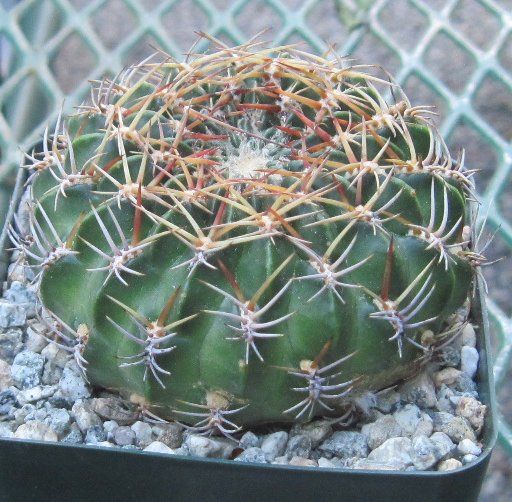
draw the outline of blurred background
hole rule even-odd
[[[480,170],[475,180],[485,208],[489,207],[488,232],[498,230],[488,253],[490,258],[504,258],[486,272],[491,294],[489,305],[492,329],[497,390],[500,409],[500,440],[493,457],[480,501],[512,501],[512,385],[507,385],[512,379],[512,300],[509,286],[512,282],[512,53],[512,0],[116,0],[0,0],[0,208],[6,210],[22,151],[28,151],[40,141],[43,127],[54,120],[64,98],[67,112],[87,98],[89,85],[86,80],[115,74],[125,66],[139,61],[159,47],[181,59],[197,38],[196,32],[204,31],[231,45],[241,43],[264,29],[269,29],[261,38],[274,44],[297,43],[304,49],[321,54],[333,46],[339,55],[350,55],[359,63],[381,65],[390,72],[403,87],[414,105],[435,104],[438,114],[435,120],[455,156],[463,146],[466,151],[466,165]],[[202,40],[194,49],[200,51],[207,49],[208,40]]]

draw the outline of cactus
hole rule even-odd
[[[306,54],[291,46],[265,50],[250,44],[195,56],[183,63],[150,58],[113,79],[92,83],[91,101],[66,121],[59,119],[52,135],[45,131],[42,154],[28,155],[32,211],[27,232],[11,228],[11,237],[22,258],[36,268],[43,316],[49,324],[56,342],[74,354],[78,365],[92,384],[130,395],[157,416],[178,420],[199,433],[220,432],[228,436],[251,424],[308,420],[317,415],[340,416],[359,394],[392,385],[416,373],[436,342],[446,338],[448,319],[469,296],[476,262],[468,248],[467,219],[471,172],[464,169],[462,157],[453,162],[443,141],[429,121],[430,107],[413,107],[398,86],[373,75],[372,69]],[[400,98],[389,104],[382,96],[389,91]]]

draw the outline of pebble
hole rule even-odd
[[[455,393],[452,389],[445,385],[442,385],[440,389],[438,390],[437,395],[437,410],[453,414],[454,410],[454,404],[452,399],[455,395]]]
[[[396,420],[394,416],[384,415],[372,423],[364,425],[360,432],[366,436],[369,448],[373,450],[381,445],[388,439],[394,437],[398,437],[403,435],[402,429]]]
[[[85,433],[90,427],[97,426],[102,426],[102,422],[98,415],[92,411],[88,405],[83,402],[79,401],[73,405],[72,410],[76,422],[82,433]]]
[[[26,423],[19,426],[14,434],[15,438],[35,440],[48,441],[56,442],[58,439],[57,435],[47,424],[37,421],[31,421]]]
[[[47,413],[44,423],[50,426],[59,437],[61,437],[67,433],[69,429],[71,422],[71,417],[69,412],[65,409],[50,408]]]
[[[13,381],[11,377],[11,371],[10,366],[8,362],[0,358],[0,393],[13,385]]]
[[[480,432],[484,424],[487,407],[475,398],[467,396],[461,396],[458,400],[455,411],[456,415],[463,417],[468,420],[471,425],[479,432]]]
[[[448,458],[452,456],[456,449],[456,445],[452,441],[448,435],[442,432],[434,432],[429,438],[433,443],[437,449],[438,453],[439,459],[443,460]]]
[[[401,395],[397,392],[393,390],[386,390],[376,394],[375,408],[384,413],[390,413],[396,409],[401,400]]]
[[[56,365],[50,360],[46,360],[43,371],[42,379],[42,383],[47,385],[51,385],[58,384],[62,376],[63,372],[63,368]]]
[[[169,447],[174,449],[178,448],[182,445],[183,439],[183,428],[180,424],[174,423],[169,423],[167,424],[159,424],[152,427],[152,429],[156,436],[157,440],[165,444]]]
[[[441,370],[433,374],[433,380],[436,387],[439,388],[443,385],[447,385],[449,386],[455,384],[461,373],[461,371],[455,368],[448,367]]]
[[[83,437],[81,432],[77,424],[76,423],[72,423],[70,427],[70,431],[64,437],[61,441],[65,443],[74,444],[81,444],[83,441]]]
[[[461,337],[463,346],[476,347],[476,335],[475,330],[472,324],[468,323],[463,329]]]
[[[32,388],[40,384],[45,360],[41,354],[25,350],[15,356],[11,369],[11,376],[16,386],[22,389]]]
[[[454,367],[458,367],[461,359],[460,348],[453,345],[449,345],[442,348],[438,353],[436,358],[436,362],[441,366],[448,367],[446,366]]]
[[[258,447],[261,445],[261,441],[259,437],[251,431],[247,431],[249,432],[244,433],[239,442],[239,447],[243,449],[247,449],[253,447]]]
[[[101,441],[103,442],[96,443],[95,446],[97,446],[107,448],[111,448],[115,446],[114,444],[108,441]]]
[[[34,405],[30,403],[27,403],[20,408],[15,411],[14,412],[14,417],[16,426],[18,426],[25,422],[25,421],[28,416],[36,411],[36,409]]]
[[[7,328],[23,326],[26,322],[27,317],[25,308],[19,304],[12,303],[8,301],[0,299],[0,328]]]
[[[44,325],[38,322],[35,322],[28,326],[26,331],[25,348],[33,352],[39,353],[49,344],[48,340],[41,333],[45,333],[46,329]]]
[[[168,446],[165,444],[159,441],[153,441],[147,446],[143,449],[143,451],[150,452],[168,454],[175,454],[176,452]]]
[[[69,363],[76,367],[76,363],[71,359],[71,354],[67,351],[58,347],[55,343],[50,343],[41,350],[41,354],[45,357],[47,361],[51,362],[55,367],[63,368]]]
[[[477,398],[478,396],[477,387],[475,382],[467,375],[461,372],[461,373],[454,386],[455,391],[461,394]]]
[[[403,436],[411,438],[416,435],[424,435],[428,436],[432,433],[433,429],[432,419],[427,414],[423,412],[415,404],[408,404],[396,411],[393,415],[394,418],[403,432]]]
[[[471,454],[467,454],[463,456],[461,460],[463,465],[466,465],[476,460],[477,460],[478,456],[476,455]]]
[[[461,467],[462,467],[462,463],[458,460],[456,459],[450,458],[439,463],[438,467],[437,468],[438,471],[448,471],[457,469]]]
[[[136,435],[134,431],[130,427],[126,426],[121,426],[113,431],[113,439],[116,444],[120,446],[133,445],[136,439]]]
[[[468,346],[463,346],[461,350],[461,371],[470,378],[474,378],[477,372],[479,360],[479,354],[476,348]]]
[[[395,437],[387,440],[380,446],[369,453],[368,460],[371,460],[385,464],[399,464],[404,468],[413,464],[412,456],[413,452],[411,439],[407,437]]]
[[[22,282],[27,281],[31,281],[35,278],[35,274],[33,270],[20,264],[15,263],[11,263],[8,268],[8,272],[7,276],[8,276],[10,280],[16,280]]]
[[[134,404],[119,397],[111,396],[107,397],[91,398],[91,409],[103,419],[116,421],[119,425],[129,425],[135,422],[138,417],[138,412]]]
[[[436,406],[437,402],[435,387],[432,379],[428,373],[424,371],[411,380],[405,382],[400,388],[400,394],[403,400],[417,405],[423,408],[432,408]]]
[[[336,466],[332,461],[324,457],[320,457],[317,462],[318,462],[318,466],[324,468],[335,468]]]
[[[250,447],[242,452],[239,456],[233,460],[239,462],[260,463],[267,463],[266,456],[265,452],[261,448],[257,447]]]
[[[425,470],[434,466],[437,461],[441,458],[440,452],[432,440],[425,436],[415,436],[412,441],[412,454],[411,456],[414,467],[419,470]]]
[[[317,420],[307,423],[303,423],[295,424],[292,428],[290,432],[290,436],[302,435],[308,436],[311,442],[312,447],[315,448],[328,436],[332,433],[332,426],[330,421],[326,420]]]
[[[277,457],[283,455],[287,444],[288,438],[288,433],[284,431],[279,431],[268,435],[264,437],[261,446],[261,450],[265,453],[267,461],[271,462]]]
[[[57,386],[46,386],[38,385],[38,386],[30,388],[23,390],[19,393],[20,400],[24,403],[36,402],[42,399],[46,399],[54,395],[57,389]]]
[[[6,422],[0,422],[0,437],[5,438],[10,438],[14,437],[14,434],[11,427],[10,423]]]
[[[289,461],[289,465],[305,467],[316,467],[318,466],[318,462],[314,460],[299,456],[293,456]]]
[[[10,303],[18,305],[24,309],[27,317],[34,317],[36,313],[36,304],[37,300],[35,291],[26,287],[21,281],[13,280],[10,286],[4,293],[4,298]],[[1,314],[0,316],[0,324],[1,322]]]
[[[107,440],[107,437],[102,425],[93,425],[87,429],[86,435],[84,440],[86,444],[97,444]]]
[[[289,460],[293,457],[303,457],[307,458],[311,455],[312,447],[312,442],[310,436],[303,434],[299,434],[301,435],[292,436],[289,440],[286,446],[285,453],[286,456]]]
[[[217,438],[213,439],[198,435],[190,434],[185,440],[185,444],[187,447],[190,455],[204,458],[208,457],[219,458],[229,458],[236,444],[232,442],[227,442],[223,441],[223,438]]]
[[[20,404],[17,397],[16,389],[10,388],[0,392],[0,416],[13,416],[16,409]]]
[[[6,361],[11,365],[15,357],[23,348],[23,332],[19,329],[10,329],[0,334],[0,358]]]
[[[113,439],[113,433],[115,429],[119,427],[118,423],[114,421],[106,421],[103,423],[103,427],[106,434],[109,441]]]
[[[469,439],[466,438],[459,442],[457,449],[458,451],[461,455],[465,455],[469,454],[477,456],[481,454],[482,450],[479,446]]]
[[[369,450],[366,436],[358,432],[352,431],[336,431],[333,435],[325,440],[318,448],[321,454],[328,458],[335,456],[343,458],[356,457],[367,457]]]
[[[153,436],[153,432],[151,427],[148,423],[140,421],[136,421],[131,427],[131,428],[135,435],[135,443],[139,446],[144,448],[149,445],[152,441]]]
[[[443,432],[449,436],[451,440],[457,443],[466,438],[475,441],[476,439],[475,434],[469,423],[465,418],[458,416],[454,416],[448,413],[442,412],[437,412],[433,414],[433,419],[434,431],[439,432]]]
[[[271,464],[278,465],[288,465],[289,463],[288,457],[285,455],[281,456],[279,456],[274,459],[271,463]]]

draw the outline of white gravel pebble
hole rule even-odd
[[[136,442],[137,446],[145,447],[151,443],[152,441],[153,434],[151,426],[147,422],[137,421],[131,427],[135,434]]]
[[[301,435],[308,436],[311,441],[312,448],[315,448],[328,436],[332,433],[332,426],[330,421],[326,420],[315,420],[309,423],[301,424],[295,424],[292,428],[290,432],[290,436]]]
[[[5,422],[0,422],[0,437],[5,438],[10,438],[14,437],[14,434],[11,427],[9,423]]]
[[[435,444],[431,439],[425,436],[418,436],[412,439],[412,460],[415,468],[419,470],[426,470],[434,466],[435,464],[441,457],[440,453]]]
[[[436,387],[439,388],[443,385],[447,385],[449,386],[455,384],[461,373],[461,371],[455,368],[447,367],[433,374],[433,380]]]
[[[479,354],[476,348],[468,346],[463,346],[461,350],[461,371],[469,377],[473,379],[477,372],[479,360]]]
[[[452,456],[456,449],[456,446],[450,438],[449,436],[442,432],[434,432],[429,439],[433,442],[437,449],[438,453],[439,459],[443,460],[448,458]]]
[[[455,411],[456,415],[466,418],[473,427],[479,432],[483,426],[485,421],[485,416],[487,407],[475,398],[467,396],[461,396],[457,403]]]
[[[331,458],[335,456],[342,458],[348,458],[353,457],[362,458],[367,456],[369,450],[366,436],[358,432],[352,431],[336,431],[332,436],[328,438],[320,445],[318,449],[321,454],[327,458]]]
[[[437,469],[439,471],[449,471],[454,470],[459,468],[463,465],[460,461],[456,459],[451,458],[444,461],[440,462]]]
[[[261,449],[265,454],[266,458],[268,462],[272,462],[276,457],[283,455],[287,444],[288,438],[288,433],[284,431],[280,431],[267,435],[263,440],[261,445]]]
[[[36,322],[31,324],[26,331],[25,347],[29,350],[37,353],[41,353],[41,351],[50,343],[40,334],[45,332],[44,326],[40,323]]]
[[[336,466],[332,461],[324,457],[320,457],[318,460],[318,466],[324,468],[335,468]]]
[[[84,403],[79,401],[73,405],[72,410],[76,422],[82,433],[85,433],[90,427],[98,425],[102,426],[102,422],[100,418]]]
[[[59,395],[71,401],[75,401],[79,399],[86,398],[91,396],[91,391],[80,373],[78,373],[71,367],[67,366],[64,369],[58,384],[60,390]]]
[[[259,447],[261,444],[261,439],[255,434],[251,431],[247,431],[249,432],[244,433],[239,442],[239,447],[243,449],[247,449],[251,447]]]
[[[0,393],[13,385],[13,381],[11,377],[11,366],[7,362],[0,358]]]
[[[466,438],[459,442],[457,449],[460,454],[463,455],[471,454],[476,456],[480,455],[482,451],[480,447],[472,441],[471,440]]]
[[[366,424],[362,427],[361,431],[367,438],[369,448],[373,450],[381,445],[388,439],[394,437],[399,437],[403,435],[402,429],[396,420],[394,416],[385,415],[370,424]]]
[[[265,452],[261,448],[255,447],[251,447],[244,451],[237,457],[236,456],[235,461],[239,462],[260,463],[267,463]]]
[[[400,387],[399,391],[402,399],[415,404],[423,408],[432,408],[436,406],[437,401],[434,383],[430,375],[425,371],[422,372],[414,378],[406,382]]]
[[[52,430],[50,426],[44,423],[37,421],[31,421],[19,426],[14,434],[15,438],[35,440],[49,441],[56,442],[58,438],[57,434]]]
[[[475,330],[472,324],[468,323],[464,328],[461,335],[462,338],[462,342],[463,346],[476,347],[476,335]]]
[[[11,369],[11,376],[16,385],[21,389],[26,389],[34,387],[40,384],[44,366],[45,358],[40,354],[25,350],[15,356]]]
[[[168,454],[176,454],[176,452],[165,444],[159,441],[154,441],[151,443],[146,447],[145,447],[143,451],[150,452]]]
[[[236,445],[234,442],[224,441],[224,438],[208,438],[203,436],[190,434],[187,437],[184,444],[187,446],[190,455],[199,457],[228,458]]]
[[[461,460],[463,465],[466,465],[476,460],[477,460],[478,456],[476,455],[471,454],[467,454],[463,456]]]
[[[21,304],[17,304],[4,300],[0,300],[0,328],[7,328],[23,326],[25,324],[27,317],[25,308]]]
[[[475,434],[469,423],[465,418],[458,416],[454,416],[448,413],[442,412],[438,412],[433,415],[434,431],[439,432],[443,432],[449,436],[451,440],[457,443],[466,438],[475,441],[476,439]]]
[[[377,448],[369,453],[368,460],[379,462],[386,464],[399,464],[405,468],[406,467],[413,464],[412,455],[413,455],[412,442],[408,437],[395,437],[387,440]]]
[[[408,404],[397,411],[392,415],[403,432],[403,436],[411,438],[417,435],[422,435],[429,436],[433,430],[433,426],[431,417],[419,409],[419,407],[413,404]]]

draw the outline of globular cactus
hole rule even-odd
[[[341,414],[356,395],[390,386],[414,374],[436,342],[445,338],[448,318],[467,300],[474,275],[474,254],[467,249],[468,197],[471,173],[451,158],[444,143],[428,120],[429,107],[413,107],[396,85],[372,75],[367,69],[309,55],[289,46],[263,51],[249,44],[194,57],[185,63],[147,60],[114,79],[93,83],[90,103],[44,139],[44,153],[28,156],[32,172],[30,233],[10,232],[20,254],[37,267],[40,299],[58,342],[69,349],[91,383],[130,395],[159,416],[183,421],[198,432],[219,431],[229,436],[244,426],[268,422],[287,422]],[[387,92],[400,98],[389,105],[382,96]]]

